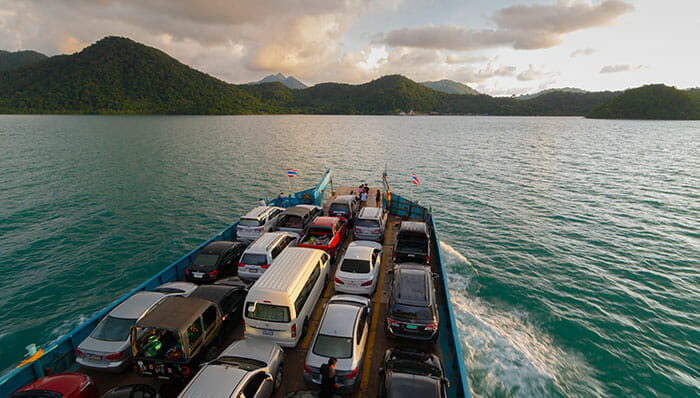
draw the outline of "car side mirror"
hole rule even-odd
[[[381,376],[384,376],[385,372],[385,371],[381,366],[378,370],[378,374]]]
[[[273,377],[269,374],[267,374],[265,378],[266,381],[273,382]]]
[[[447,378],[443,376],[441,379],[442,384],[449,388],[450,387],[450,383],[448,379]]]
[[[389,274],[393,274],[394,272],[394,268],[390,268],[387,272]]]
[[[440,279],[439,278],[439,274],[435,273],[431,273],[432,278],[436,280]]]

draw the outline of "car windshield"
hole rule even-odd
[[[378,221],[374,220],[363,220],[361,219],[357,221],[356,226],[357,227],[369,228],[373,228],[378,229],[379,225]]]
[[[355,273],[370,273],[370,265],[369,261],[364,260],[350,259],[345,259],[342,263],[340,269],[342,272]]]
[[[335,203],[333,203],[329,208],[329,214],[334,215],[344,214],[348,214],[349,212],[349,208],[347,204]]]
[[[439,381],[427,378],[417,378],[395,377],[391,379],[391,389],[386,398],[393,398],[411,396],[425,398],[437,398],[440,396],[439,389]]]
[[[212,365],[224,365],[233,366],[246,371],[251,371],[265,367],[266,363],[252,359],[238,357],[232,356],[222,356],[209,363]]]
[[[199,253],[193,262],[194,265],[204,266],[205,267],[212,266],[216,265],[219,255],[207,254],[205,254]]]
[[[265,254],[261,254],[245,253],[240,261],[240,262],[246,265],[266,265],[267,263],[267,257]]]
[[[289,228],[302,228],[303,226],[303,221],[301,217],[292,215],[286,215],[282,221],[280,221],[280,227]]]
[[[238,225],[240,226],[251,227],[257,227],[261,225],[259,221],[257,219],[253,219],[241,218]]]
[[[418,253],[423,252],[427,252],[427,246],[428,242],[424,235],[416,234],[404,234],[398,236],[397,241],[397,250],[408,252],[414,252]]]
[[[136,319],[126,318],[119,318],[108,315],[98,325],[94,330],[90,336],[96,339],[107,341],[124,341],[128,339],[130,329],[135,323]]]
[[[426,375],[434,377],[441,377],[441,370],[431,365],[424,363],[419,362],[412,360],[391,360],[393,361],[388,361],[386,367],[395,371],[403,373],[407,373],[419,375]]]
[[[288,307],[268,304],[261,303],[247,302],[246,305],[246,317],[252,319],[273,322],[290,322],[290,313]]]
[[[350,358],[352,355],[352,338],[334,336],[319,334],[313,346],[313,353],[319,356],[341,358]]]
[[[408,319],[414,321],[432,322],[434,320],[433,313],[431,307],[425,306],[418,306],[408,305],[396,303],[391,309],[391,313],[393,317]]]

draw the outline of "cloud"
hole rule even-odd
[[[574,58],[580,56],[588,56],[593,54],[598,50],[596,50],[592,48],[585,48],[583,49],[578,49],[571,53],[569,57]]]
[[[488,61],[488,58],[484,56],[467,56],[456,54],[448,54],[445,60],[446,64],[456,64],[475,63],[479,63]]]
[[[620,0],[605,0],[597,5],[577,2],[573,3],[561,1],[555,5],[515,5],[498,10],[490,19],[496,24],[497,29],[472,30],[465,27],[454,25],[443,25],[439,26],[429,25],[413,28],[402,28],[388,32],[379,39],[382,43],[396,47],[414,47],[428,49],[442,49],[464,51],[503,46],[510,46],[516,49],[534,49],[549,48],[561,43],[563,34],[598,26],[608,25],[620,16],[633,10],[632,5]]]
[[[627,64],[621,64],[617,65],[607,65],[602,67],[599,73],[612,73],[627,72],[642,69],[644,68],[644,65],[637,65],[635,66]]]
[[[555,72],[548,71],[541,67],[537,67],[530,63],[528,69],[522,72],[517,75],[517,80],[522,81],[527,81],[538,80],[547,77],[549,77],[555,74]]]
[[[75,37],[71,36],[67,36],[59,43],[58,47],[61,52],[65,54],[70,54],[78,52],[87,46],[88,44],[81,41]]]

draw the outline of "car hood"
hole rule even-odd
[[[110,353],[108,354],[117,353],[123,351],[129,346],[129,340],[128,336],[127,339],[122,341],[108,341],[96,339],[89,336],[78,346],[78,349],[83,352],[98,353]]]

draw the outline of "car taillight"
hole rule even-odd
[[[355,226],[354,231],[355,233],[359,233],[360,232],[360,228],[356,227]]]
[[[344,282],[338,278],[337,277],[334,279],[335,283],[340,284],[344,284]]]
[[[436,324],[430,324],[426,326],[425,325],[425,330],[432,331],[437,329],[438,325]]]
[[[372,284],[372,280],[369,280],[369,281],[362,283],[361,286],[370,286]]]
[[[132,361],[132,366],[134,370],[138,372],[139,370],[140,372],[140,368],[136,361],[134,361],[136,360]]]
[[[111,361],[115,361],[119,360],[123,357],[126,352],[127,351],[124,351],[106,356],[106,360]]]
[[[256,228],[255,231],[258,232],[262,232],[263,230],[262,226],[261,228]]]
[[[350,379],[356,376],[358,371],[358,370],[357,366],[351,373],[345,376],[346,379]]]
[[[263,269],[268,269],[270,266],[270,264],[267,264],[259,266]]]
[[[392,256],[392,261],[396,261],[396,253],[397,252],[393,251]]]
[[[296,337],[296,324],[293,324],[291,327],[291,337],[294,338]]]
[[[246,328],[245,319],[242,320],[242,324],[244,331],[245,334]]]
[[[313,373],[311,371],[306,364],[305,362],[303,365],[303,367],[305,372],[309,374]]]
[[[185,271],[185,273],[186,275],[190,275],[191,270],[190,272],[190,270],[186,268]]]
[[[214,278],[216,278],[218,275],[218,270],[215,270],[208,273],[209,277]]]
[[[241,263],[243,262],[238,262],[238,267],[244,267],[247,265],[243,263]]]
[[[85,354],[81,351],[78,349],[76,349],[76,355],[82,358],[86,357],[85,356]]]
[[[375,229],[374,232],[377,233],[381,232],[381,229]]]
[[[183,366],[182,369],[182,373],[185,378],[189,377],[191,372],[190,368],[186,366]]]
[[[398,327],[399,325],[400,324],[396,321],[388,317],[387,318],[387,323],[391,325],[391,326],[395,326]]]
[[[426,264],[429,265],[430,263],[430,255],[426,256]]]

